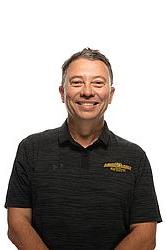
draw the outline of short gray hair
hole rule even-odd
[[[99,60],[105,63],[109,71],[110,78],[111,82],[111,86],[113,83],[113,74],[111,65],[109,61],[106,57],[106,56],[101,53],[100,52],[99,50],[95,50],[88,48],[84,48],[83,50],[73,54],[70,58],[66,60],[62,66],[62,85],[64,84],[67,71],[68,67],[69,67],[70,63],[80,58],[85,58],[91,60]]]

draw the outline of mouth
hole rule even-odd
[[[95,106],[100,103],[96,102],[78,102],[80,101],[76,102],[78,105],[83,106],[90,106],[88,107],[92,106]]]

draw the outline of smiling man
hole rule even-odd
[[[61,97],[67,108],[68,117],[61,127],[28,136],[19,144],[9,184],[5,206],[8,210],[9,239],[21,250],[40,250],[73,249],[130,250],[150,250],[155,248],[156,225],[161,220],[150,164],[145,152],[137,145],[121,138],[108,129],[104,114],[112,99],[114,93],[112,68],[108,59],[98,51],[87,48],[71,56],[62,66],[62,83],[59,89]]]
[[[114,93],[114,89],[111,85],[112,72],[110,67],[110,73],[107,65],[103,61],[99,60],[93,60],[82,57],[79,57],[73,61],[69,65],[67,69],[65,64],[64,67],[65,80],[63,77],[63,82],[59,89],[61,94],[62,100],[66,105],[68,113],[68,124],[70,132],[73,138],[80,144],[84,147],[90,146],[99,136],[104,125],[104,113],[107,108],[108,104],[110,104]]]

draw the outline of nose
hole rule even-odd
[[[90,97],[95,95],[93,89],[93,88],[90,83],[85,83],[82,88],[81,91],[80,95],[86,97]]]

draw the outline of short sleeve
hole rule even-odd
[[[6,208],[10,207],[14,207],[27,208],[32,206],[30,178],[29,162],[28,161],[26,153],[27,149],[26,148],[26,139],[23,139],[20,143],[17,150],[16,156],[14,162],[13,167],[8,186],[5,205]]]
[[[135,184],[133,199],[131,207],[130,220],[130,224],[145,222],[150,222],[154,221],[158,222],[158,223],[162,221],[160,213],[156,194],[153,179],[151,167],[148,159],[145,153],[144,154],[140,162],[140,165],[138,175]]]

